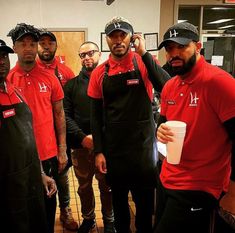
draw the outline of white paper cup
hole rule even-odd
[[[166,145],[166,154],[167,162],[173,164],[179,164],[180,162],[181,156],[184,140],[185,135],[186,131],[186,123],[181,121],[167,121],[166,124],[174,134],[173,138],[172,136],[173,142],[168,142]]]

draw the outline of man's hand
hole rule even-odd
[[[133,45],[135,49],[136,52],[141,56],[142,56],[147,52],[145,48],[145,39],[141,36],[143,35],[138,34],[134,34],[132,37],[133,43],[134,41]]]
[[[106,164],[106,160],[103,154],[104,153],[99,153],[98,155],[97,153],[95,160],[95,164],[100,173],[106,174],[107,172]]]
[[[68,162],[68,159],[66,151],[67,147],[65,146],[59,146],[58,149],[58,173],[61,173],[65,168]]]
[[[159,127],[157,131],[156,136],[158,140],[159,141],[165,144],[168,142],[172,142],[173,141],[172,136],[175,135],[171,132],[169,127],[164,123],[162,123]]]
[[[94,145],[93,144],[93,140],[92,135],[87,135],[82,141],[82,143],[81,143],[83,147],[88,149],[89,150],[93,150]]]
[[[235,182],[230,180],[229,188],[228,191],[223,197],[220,202],[220,207],[222,207],[222,209],[234,215],[235,215]]]
[[[43,173],[42,176],[42,181],[48,197],[50,198],[51,196],[57,192],[57,187],[55,181],[55,180]]]

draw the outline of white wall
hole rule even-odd
[[[128,19],[132,24],[135,31],[144,33],[159,32],[160,6],[160,0],[115,0],[110,6],[106,5],[106,0],[102,1],[92,1],[70,0],[1,0],[1,11],[0,20],[1,24],[0,29],[0,37],[10,45],[12,45],[10,38],[6,36],[9,31],[16,26],[17,23],[26,23],[31,24],[37,27],[50,28],[64,28],[68,29],[79,28],[87,28],[88,32],[88,39],[95,42],[100,46],[100,32],[103,32],[105,24],[114,16],[122,16]],[[102,61],[106,59],[109,53],[103,53]],[[73,48],[77,50],[79,48]]]

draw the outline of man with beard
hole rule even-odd
[[[108,60],[99,66],[92,72],[88,88],[88,94],[91,98],[92,108],[91,117],[92,133],[94,141],[94,149],[96,156],[96,165],[99,171],[105,174],[111,187],[115,222],[115,227],[118,233],[130,233],[130,215],[128,201],[128,193],[131,192],[136,208],[136,212],[135,225],[138,233],[152,233],[153,194],[157,156],[155,134],[155,127],[152,108],[153,92],[152,83],[148,80],[151,79],[157,91],[161,91],[162,87],[169,76],[153,59],[150,53],[146,52],[144,45],[144,40],[142,36],[134,33],[132,25],[125,19],[121,17],[115,17],[109,22],[105,26],[106,39],[111,53]],[[132,44],[135,48],[136,52],[131,51]]]
[[[64,96],[62,88],[57,78],[40,68],[35,61],[38,49],[39,30],[31,25],[20,23],[7,34],[12,38],[13,44],[13,48],[18,57],[18,61],[14,68],[10,72],[7,79],[16,86],[25,97],[32,113],[33,121],[33,128],[38,152],[44,171],[48,176],[53,177],[57,182],[58,174],[67,166],[66,141],[66,126],[62,100]],[[49,232],[54,233],[54,227],[56,208],[56,194],[49,198],[45,198],[47,218],[47,222],[49,226]]]
[[[93,150],[93,141],[90,128],[90,99],[87,94],[87,90],[91,73],[98,64],[101,55],[97,44],[93,42],[87,41],[82,44],[79,49],[79,55],[81,60],[82,68],[78,76],[68,82],[67,83],[64,88],[65,97],[64,102],[64,107],[66,116],[67,130],[67,145],[73,149],[72,156],[72,162],[77,179],[79,184],[78,193],[80,197],[82,217],[84,219],[78,230],[78,233],[88,233],[91,229],[95,227],[95,199],[92,184],[92,182],[94,175],[98,181],[99,191],[100,189],[101,209],[103,215],[104,229],[104,233],[114,233],[114,226],[113,222],[114,220],[112,208],[111,192],[110,187],[107,186],[105,179],[105,175],[98,172],[95,168],[95,158]]]
[[[213,232],[220,233],[227,232],[225,233],[235,232],[229,226],[225,224],[217,214],[215,219],[215,209],[220,207],[220,210],[235,214],[235,156],[234,152],[235,138],[235,81],[233,77],[221,69],[206,62],[200,51],[202,45],[199,39],[199,34],[195,26],[189,23],[185,22],[176,24],[169,28],[164,35],[164,39],[159,48],[165,47],[168,62],[176,76],[167,82],[162,91],[161,96],[161,109],[157,137],[160,142],[165,143],[171,142],[173,134],[164,122],[171,120],[178,120],[186,122],[187,126],[180,163],[176,165],[168,163],[166,159],[163,161],[158,186],[156,225],[155,233],[167,233],[171,232],[192,233],[206,233]]]
[[[75,76],[72,70],[67,66],[55,58],[55,54],[57,50],[57,41],[56,37],[52,32],[44,30],[41,30],[40,32],[38,48],[38,57],[37,62],[39,66],[40,67],[56,75],[63,87],[65,85],[67,81],[75,77]]]
[[[66,65],[61,63],[55,58],[55,54],[57,49],[57,41],[55,35],[49,31],[41,30],[40,33],[38,47],[38,59],[36,60],[39,67],[48,72],[52,74],[54,78],[55,74],[63,87],[67,81],[71,79],[75,76],[72,70]],[[78,229],[78,223],[74,220],[70,206],[70,200],[69,177],[68,175],[69,171],[69,167],[71,166],[70,151],[67,151],[69,162],[65,169],[58,176],[57,182],[60,212],[60,219],[63,223],[65,228],[73,231]]]

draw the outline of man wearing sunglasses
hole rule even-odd
[[[95,169],[95,158],[93,150],[93,141],[90,129],[90,99],[87,95],[87,90],[91,73],[98,64],[101,54],[99,51],[98,45],[93,42],[87,41],[80,46],[79,52],[80,60],[81,58],[82,69],[77,77],[67,82],[64,88],[65,97],[64,102],[64,107],[66,116],[67,132],[67,146],[73,149],[72,156],[72,162],[77,179],[79,184],[78,193],[80,197],[82,217],[84,219],[78,230],[78,233],[88,233],[91,229],[95,227],[95,199],[92,186],[92,182],[94,175],[98,181],[99,185],[104,226],[104,233],[113,233],[115,232],[113,223],[114,219],[113,215],[111,195],[110,187],[105,183],[105,175],[97,172]]]

